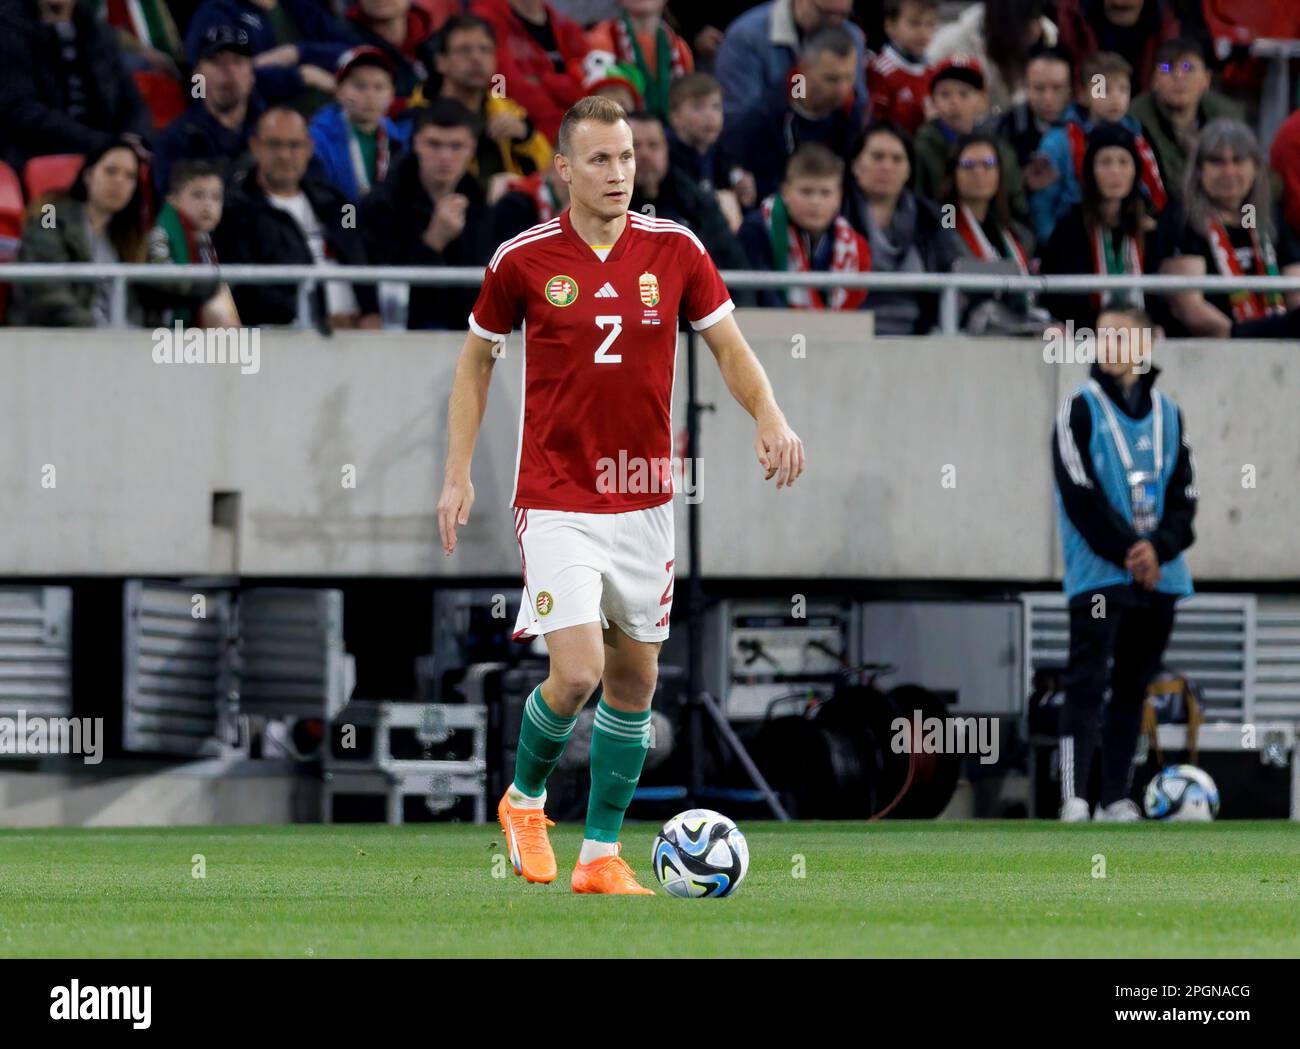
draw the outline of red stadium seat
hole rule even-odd
[[[82,166],[83,158],[81,154],[52,154],[30,158],[23,171],[23,183],[26,189],[26,198],[31,204],[47,195],[64,191],[71,186]]]
[[[21,186],[17,173],[7,164],[0,162],[0,264],[14,261],[19,249],[24,221],[24,200]],[[0,283],[0,324],[5,319],[10,292],[10,285]]]
[[[180,83],[173,77],[165,73],[146,70],[133,72],[133,79],[151,114],[155,130],[161,130],[183,113],[186,107],[186,100]]]

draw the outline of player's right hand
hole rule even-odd
[[[467,525],[470,509],[474,501],[474,488],[468,477],[460,478],[448,476],[445,480],[441,496],[437,505],[437,512],[440,535],[445,554],[449,556],[454,552],[457,539],[457,527]]]

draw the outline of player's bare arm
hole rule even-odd
[[[755,452],[768,480],[776,476],[778,489],[792,485],[803,471],[805,458],[802,442],[788,424],[777,403],[768,377],[739,328],[733,316],[729,315],[701,333],[714,356],[729,390],[738,403],[750,413],[757,425]]]
[[[449,404],[448,447],[443,487],[436,511],[443,550],[449,556],[456,547],[458,526],[465,526],[475,497],[470,477],[470,464],[485,409],[490,381],[496,358],[493,353],[494,343],[470,331],[467,336],[457,361]]]

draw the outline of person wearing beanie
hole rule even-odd
[[[1044,274],[1095,274],[1099,276],[1138,276],[1144,272],[1147,236],[1156,225],[1147,212],[1140,180],[1141,161],[1133,133],[1118,123],[1098,123],[1088,137],[1083,169],[1082,198],[1055,227],[1051,238],[1042,251],[1040,272]],[[1072,322],[1077,328],[1094,327],[1100,310],[1110,307],[1145,307],[1141,291],[1133,290],[1045,296],[1043,304],[1059,321]]]

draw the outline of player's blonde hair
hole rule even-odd
[[[627,121],[627,113],[621,105],[608,97],[593,95],[582,98],[571,107],[562,118],[557,137],[557,151],[571,158],[572,134],[578,123],[585,121],[590,121],[604,125],[612,125]]]

